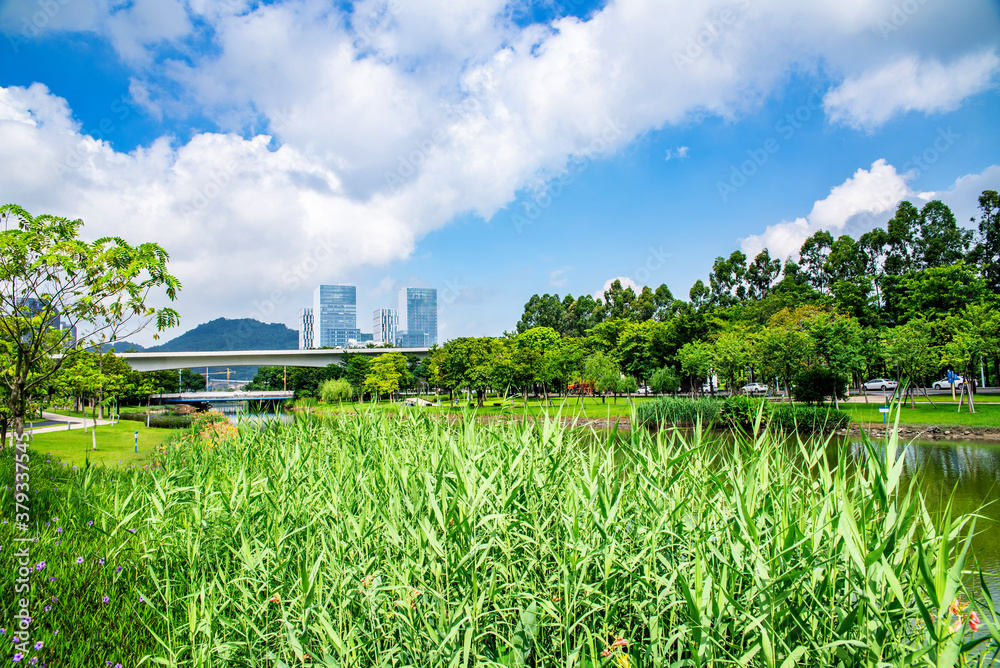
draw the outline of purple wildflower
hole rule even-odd
[[[37,651],[42,649],[43,647],[43,641],[39,641],[35,643],[34,648]]]
[[[81,564],[84,562],[84,558],[81,556],[82,557],[77,557],[76,562],[77,564]]]
[[[93,521],[91,520],[89,521],[88,522],[88,526],[93,526]]]
[[[58,527],[56,530],[57,533],[62,533],[63,530],[62,527]]]
[[[108,596],[104,596],[102,599],[102,602],[105,603],[109,603],[109,598]]]
[[[139,595],[139,603],[145,603],[145,600],[142,595]]]
[[[98,561],[99,565],[104,565],[105,562],[103,558],[99,558]]]
[[[56,577],[54,576],[50,577],[47,579],[51,582],[54,582],[56,579]]]
[[[36,570],[40,571],[46,567],[46,563],[45,561],[41,561],[35,566]]]
[[[135,534],[137,530],[134,528],[129,528],[128,531],[133,534]]]
[[[51,610],[51,606],[47,605],[44,608],[44,612],[48,612]]]
[[[120,573],[122,571],[123,567],[119,566],[116,569],[116,573]]]
[[[23,655],[20,653],[15,653],[13,657],[13,662],[16,663],[20,662],[23,659]]]

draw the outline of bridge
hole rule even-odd
[[[150,396],[162,403],[208,403],[212,404],[230,402],[259,401],[281,401],[294,399],[294,393],[290,391],[259,391],[245,392],[241,391],[229,392],[217,391],[219,392],[201,392],[161,393]]]
[[[136,371],[146,372],[151,371],[190,369],[205,367],[276,366],[285,367],[323,367],[335,363],[343,366],[345,355],[378,355],[389,353],[414,354],[423,358],[429,354],[429,348],[332,348],[328,349],[258,351],[254,350],[234,351],[149,352],[119,353],[115,356],[123,359]]]

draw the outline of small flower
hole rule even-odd
[[[969,615],[969,624],[970,630],[974,632],[978,631],[981,620],[976,612],[972,611]]]
[[[116,663],[114,667],[115,668],[123,668],[121,663]]]
[[[23,658],[23,655],[20,653],[15,653],[13,656],[13,662],[16,663],[20,662]]]
[[[88,526],[93,526],[93,520],[89,520],[88,522]]]
[[[35,566],[36,570],[40,571],[46,567],[46,563],[45,561],[41,561]]]
[[[118,566],[116,569],[116,573],[120,573],[121,572],[123,568],[122,566]]]
[[[81,564],[84,562],[84,558],[81,556],[82,557],[77,557],[76,562],[77,564]]]
[[[47,605],[44,608],[44,612],[48,612],[51,610],[51,606]]]
[[[47,579],[51,582],[54,582],[56,579],[56,577],[54,576],[50,577]]]
[[[137,530],[134,528],[129,528],[128,531],[133,534],[135,534]]]
[[[63,531],[64,530],[60,527],[59,526],[56,530],[56,533],[60,533],[60,535]]]
[[[43,647],[43,642],[41,641],[37,641],[39,642],[36,642],[34,646],[33,646],[36,651],[41,650]]]
[[[140,594],[138,599],[139,603],[145,603],[145,600],[143,596],[141,595]]]
[[[102,603],[109,603],[109,598],[108,596],[104,596],[102,599]]]
[[[103,558],[99,558],[98,561],[99,565],[104,565],[105,562]]]
[[[279,603],[281,602],[280,598],[278,594],[274,594],[269,600],[269,602],[274,603]]]

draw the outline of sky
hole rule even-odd
[[[819,229],[856,236],[889,220],[899,201],[943,200],[971,228],[980,191],[1000,187],[1000,5],[996,0],[699,0],[538,0],[364,0],[360,2],[208,0],[1,0],[0,16],[0,199],[39,212],[83,219],[85,237],[120,236],[131,242],[157,241],[171,254],[170,269],[184,285],[176,304],[182,323],[167,339],[210,319],[250,317],[297,328],[298,311],[319,283],[356,283],[359,327],[370,332],[373,309],[394,306],[401,286],[438,288],[440,339],[498,334],[512,330],[532,294],[599,294],[617,277],[627,285],[667,285],[679,299],[709,273],[714,258],[738,250],[794,259],[803,240]],[[150,331],[133,340],[152,344]]]

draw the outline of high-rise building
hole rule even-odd
[[[386,343],[395,344],[399,321],[398,313],[396,309],[378,309],[373,312],[373,342],[376,344],[384,344]]]
[[[304,350],[314,348],[313,342],[314,328],[313,308],[309,307],[302,307],[299,313],[299,349]]]
[[[313,346],[317,348],[330,347],[343,348],[348,346],[351,340],[358,340],[361,331],[357,328],[356,305],[356,287],[352,285],[320,285],[315,289],[313,297]]]
[[[400,347],[428,347],[437,343],[438,337],[437,308],[437,290],[432,288],[416,288],[409,287],[399,290],[399,328],[396,335],[396,345]]]

